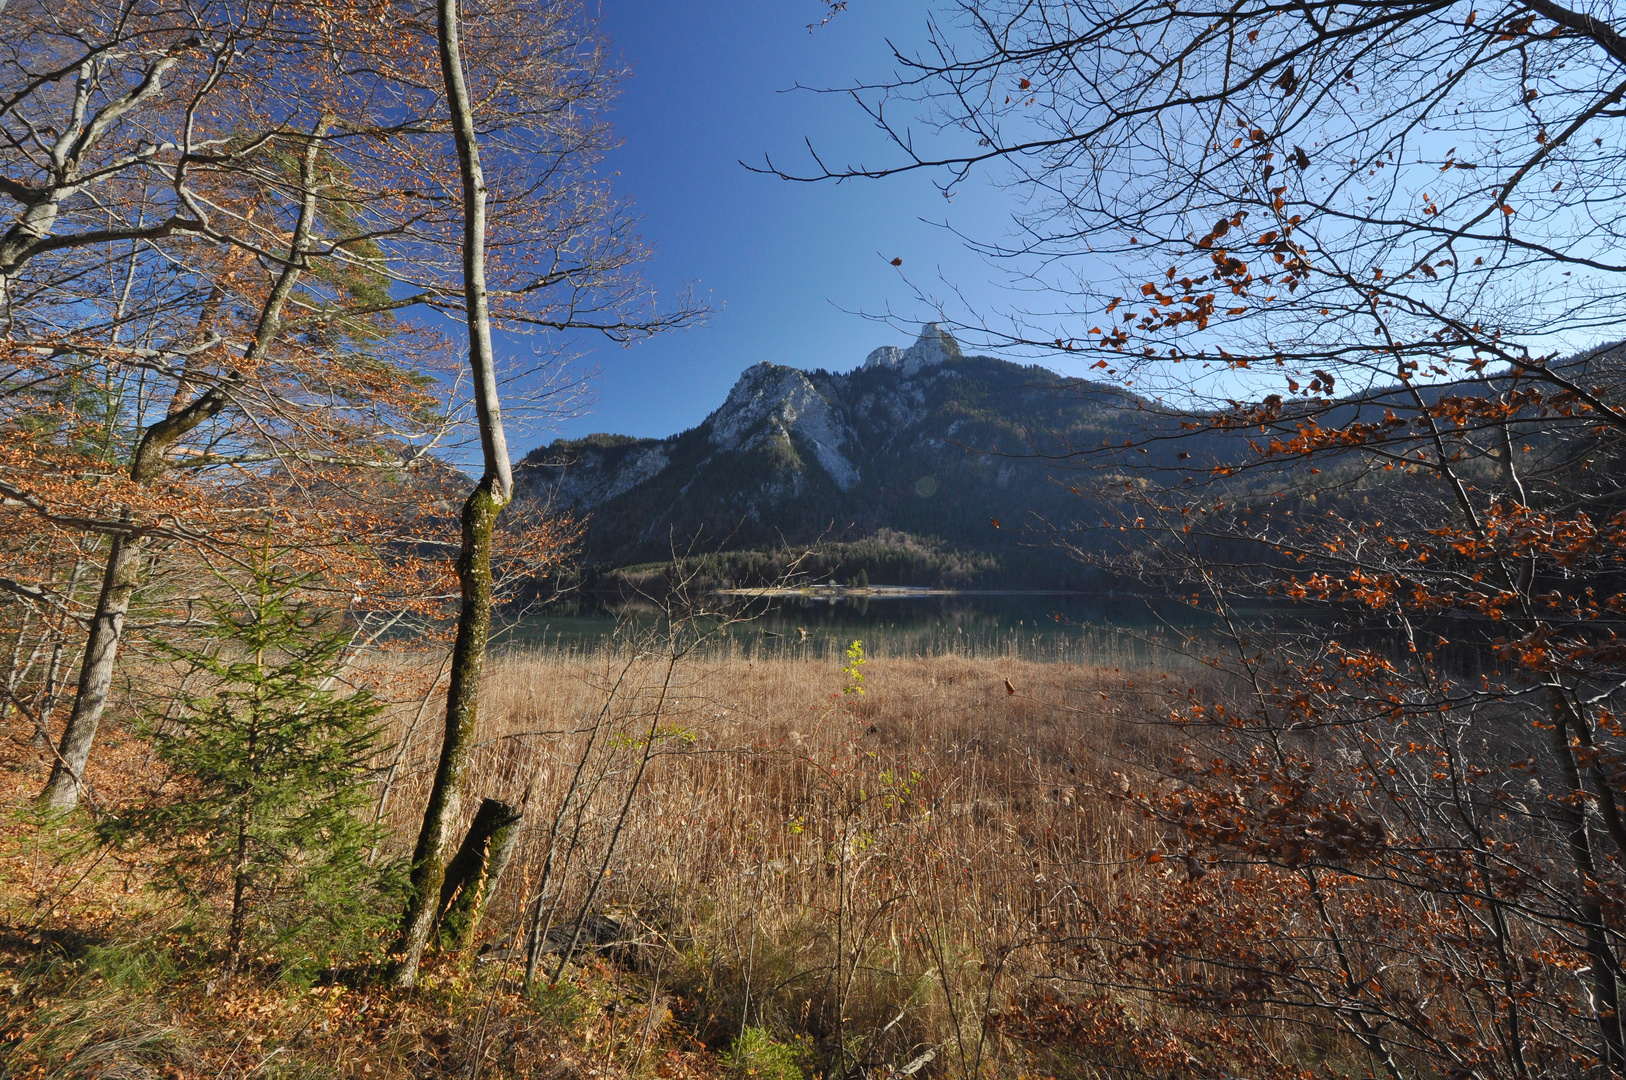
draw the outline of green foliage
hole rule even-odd
[[[167,1023],[160,1001],[164,990],[181,976],[182,968],[172,951],[151,938],[98,942],[76,953],[59,947],[48,948],[16,969],[9,1010],[0,1010],[0,1078],[44,1077],[91,1080],[167,1075],[165,1070],[187,1056],[184,1036]]]
[[[871,585],[965,587],[1023,580],[1010,572],[1023,566],[1018,555],[956,550],[935,540],[882,529],[874,535],[856,541],[822,543],[808,547],[780,547],[762,550],[735,550],[691,555],[672,563],[654,563],[628,567],[608,576],[600,586],[614,588],[618,582],[648,588],[642,578],[670,571],[680,577],[698,574],[698,583],[708,588],[753,588],[778,584],[789,578],[795,583],[852,582],[863,588]]]
[[[540,1018],[551,1027],[560,1031],[574,1031],[581,1027],[587,1019],[593,1003],[589,995],[569,981],[558,981],[538,980],[531,992],[531,996]]]
[[[92,375],[77,372],[58,380],[50,381],[30,393],[34,406],[9,420],[10,425],[44,443],[56,444],[85,457],[104,462],[116,460],[129,450],[135,435],[128,418],[120,414],[120,389]]]
[[[153,1077],[182,1054],[177,1031],[163,1023],[160,1010],[140,997],[103,987],[102,991],[48,1003],[33,1013],[27,1025],[0,1036],[0,1077],[50,1077],[56,1080],[106,1080],[113,1077]]]
[[[236,610],[217,605],[211,640],[201,648],[163,647],[186,676],[174,708],[144,717],[143,730],[170,774],[163,793],[103,823],[104,836],[121,845],[139,840],[158,844],[165,854],[154,883],[206,915],[220,898],[229,909],[227,967],[234,970],[242,957],[269,949],[294,977],[366,951],[375,933],[391,922],[396,902],[384,898],[394,873],[367,864],[379,832],[366,821],[371,765],[380,740],[379,705],[368,691],[335,692],[348,637],[328,617],[294,596],[298,581],[279,577],[266,560]]]
[[[805,1065],[810,1056],[810,1049],[806,1045],[784,1043],[775,1040],[766,1028],[746,1025],[721,1058],[721,1063],[736,1077],[753,1077],[759,1080],[804,1080],[806,1073]]]
[[[328,308],[341,332],[355,340],[381,340],[395,328],[388,276],[378,268],[385,261],[382,247],[369,236],[358,212],[364,201],[355,197],[354,170],[340,157],[323,147],[316,153],[314,182],[327,196],[317,202],[317,217],[326,232],[343,241],[349,259],[316,259],[303,270],[301,289],[306,301],[316,308]],[[301,184],[307,145],[298,140],[272,142],[261,150],[267,162],[284,177],[290,188]],[[341,295],[368,312],[359,316],[350,313],[339,299]],[[314,283],[328,288],[312,290]]]
[[[865,692],[862,668],[866,661],[861,640],[854,640],[847,648],[845,654],[846,659],[842,669],[848,680],[841,693],[863,695]]]
[[[89,978],[116,990],[137,995],[150,993],[175,981],[181,973],[181,965],[173,953],[159,942],[147,939],[117,941],[89,946],[78,959],[78,965]]]
[[[610,433],[594,433],[575,440],[558,440],[552,445],[562,450],[593,449],[610,449],[628,446],[642,448],[655,444],[657,440]]]

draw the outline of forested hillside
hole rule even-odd
[[[1132,441],[1153,449],[1147,460],[1172,465],[1176,451],[1148,437],[1177,433],[1179,420],[1144,408],[1148,403],[1114,386],[1067,379],[1046,368],[964,354],[951,334],[930,323],[909,350],[883,346],[850,373],[805,372],[764,361],[747,369],[722,405],[695,428],[664,440],[602,435],[550,444],[529,454],[516,469],[520,498],[578,515],[585,523],[583,558],[590,565],[616,567],[719,552],[841,546],[827,573],[845,581],[862,571],[874,583],[988,585],[1073,589],[1098,579],[1056,546],[1056,536],[1101,516],[1100,502],[1079,492],[1098,487],[1096,475],[1068,477],[1069,452]],[[909,550],[941,550],[937,560],[908,557]]]
[[[1426,517],[1435,499],[1414,466],[1345,456],[1302,471],[1276,469],[1269,451],[1295,423],[1364,431],[1363,440],[1380,444],[1390,429],[1385,418],[1413,407],[1412,390],[1390,380],[1311,403],[1275,397],[1244,420],[1027,365],[963,353],[951,334],[929,323],[911,348],[881,347],[852,372],[803,371],[763,361],[745,370],[725,402],[698,426],[664,440],[602,435],[554,442],[529,453],[515,469],[520,504],[575,517],[584,526],[574,575],[599,584],[678,560],[713,585],[762,585],[778,579],[792,565],[810,580],[927,586],[1054,589],[1157,588],[1128,572],[1148,538],[1123,532],[1148,485],[1200,488],[1216,501],[1264,522],[1312,509],[1377,524],[1396,515]],[[1540,425],[1528,425],[1519,434],[1535,468],[1570,470],[1576,484],[1587,484],[1573,447]],[[1553,365],[1579,379],[1614,380],[1620,349],[1607,345]],[[1487,399],[1497,386],[1481,378],[1422,385],[1416,392],[1424,402]],[[1231,536],[1207,541],[1216,558],[1261,558]],[[1464,461],[1465,478],[1495,483],[1493,462]]]

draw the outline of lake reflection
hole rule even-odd
[[[719,647],[747,655],[823,658],[837,657],[856,638],[872,656],[960,655],[979,658],[1006,657],[1052,662],[1124,665],[1167,664],[1173,640],[1196,625],[1189,608],[1135,598],[1096,595],[978,592],[923,595],[782,596],[742,602],[756,617],[728,629]],[[653,609],[630,607],[618,611],[601,607],[555,605],[507,626],[501,639],[506,646],[577,652],[601,649],[625,620],[654,622],[660,616]]]

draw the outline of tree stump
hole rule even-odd
[[[486,904],[512,855],[520,834],[521,810],[498,800],[488,798],[483,800],[457,853],[447,866],[445,879],[441,891],[435,940],[438,948],[461,949],[471,943]]]

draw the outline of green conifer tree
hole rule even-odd
[[[296,597],[300,580],[277,574],[268,549],[236,605],[216,605],[214,627],[203,647],[163,647],[187,677],[175,708],[144,718],[143,730],[169,772],[163,793],[107,821],[102,827],[114,842],[147,841],[165,852],[157,886],[185,898],[200,912],[226,910],[226,971],[235,974],[245,958],[270,949],[291,973],[356,957],[392,919],[399,899],[382,897],[398,874],[368,865],[378,834],[363,812],[371,800],[372,763],[380,742],[379,704],[368,690],[351,691],[338,682],[348,638],[335,619]]]

